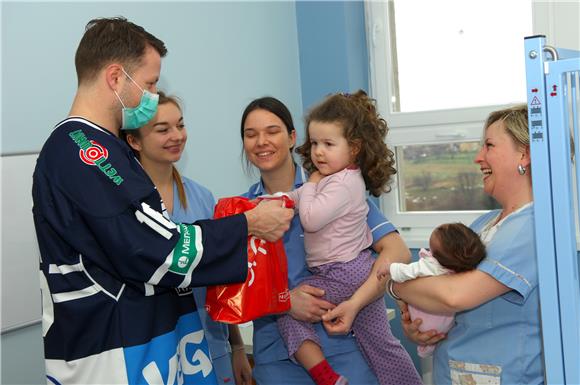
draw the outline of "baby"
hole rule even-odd
[[[419,251],[420,260],[409,264],[397,263],[388,263],[380,267],[377,273],[380,280],[390,272],[391,280],[395,282],[402,282],[421,277],[463,272],[475,269],[486,256],[485,247],[478,234],[463,224],[459,223],[441,224],[432,232],[429,242],[430,251],[423,249]],[[420,331],[436,330],[442,333],[449,331],[454,324],[454,315],[443,315],[427,313],[413,306],[409,306],[409,311],[412,321],[419,317],[424,322],[419,326]],[[423,357],[431,355],[435,347],[434,345],[418,346],[418,356]]]

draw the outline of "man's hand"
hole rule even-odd
[[[411,319],[407,304],[401,301],[396,301],[401,311],[401,323],[405,336],[410,340],[419,345],[433,345],[446,338],[446,334],[437,332],[436,330],[431,330],[424,332],[420,332],[419,327],[423,321],[418,318],[413,321]]]
[[[282,207],[283,202],[280,200],[266,200],[261,202],[258,206],[251,210],[245,212],[248,225],[248,233],[264,240],[273,242],[281,238],[285,231],[289,229],[291,221],[294,215],[294,210]]]
[[[290,292],[291,298],[291,307],[289,314],[296,320],[314,323],[322,320],[322,315],[326,314],[328,310],[334,309],[335,305],[327,301],[320,298],[324,295],[324,290],[305,284],[297,287]]]

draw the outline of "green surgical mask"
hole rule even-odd
[[[121,104],[123,105],[122,112],[122,123],[121,130],[132,130],[140,128],[149,122],[155,115],[157,111],[159,96],[141,88],[123,69],[123,71],[128,78],[143,92],[139,105],[132,108],[127,108],[116,91],[114,91]]]

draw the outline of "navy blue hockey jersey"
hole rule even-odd
[[[172,223],[164,214],[160,196],[128,146],[110,132],[82,118],[69,118],[59,124],[45,144],[39,156],[33,178],[33,216],[41,254],[40,273],[43,308],[43,332],[48,383],[141,384],[213,384],[215,379],[204,335],[190,287],[244,281],[247,273],[247,225],[245,216],[239,215],[215,221],[199,221],[192,225]]]

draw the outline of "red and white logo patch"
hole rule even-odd
[[[82,161],[86,164],[91,166],[95,165],[95,161],[101,158],[108,159],[108,150],[104,147],[94,140],[91,140],[92,146],[85,150],[81,149],[79,151],[79,155]]]

